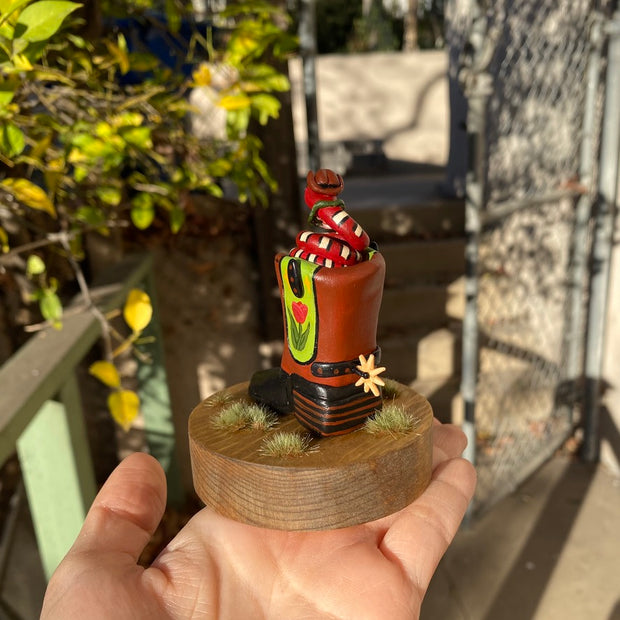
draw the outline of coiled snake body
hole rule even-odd
[[[321,169],[315,173],[309,172],[304,199],[311,211],[309,222],[330,232],[320,232],[304,231],[297,235],[295,248],[291,250],[290,255],[329,268],[350,266],[364,260],[363,252],[370,244],[369,236],[363,229],[344,209],[344,203],[338,196],[343,188],[343,181],[341,176],[329,170]]]

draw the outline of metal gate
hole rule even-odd
[[[473,511],[481,511],[514,489],[564,442],[582,415],[586,381],[583,362],[596,356],[588,322],[603,321],[605,298],[592,290],[591,252],[608,251],[597,238],[602,176],[598,157],[603,119],[606,47],[610,6],[591,0],[502,0],[469,2],[467,43],[462,51],[460,75],[468,101],[469,169],[466,184],[466,224],[467,244],[466,311],[463,328],[463,365],[462,392],[465,403],[465,429],[470,438],[469,457],[476,462],[479,481]]]

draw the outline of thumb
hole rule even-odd
[[[157,527],[165,509],[166,501],[166,482],[163,470],[155,458],[143,453],[134,453],[122,461],[112,473],[96,497],[87,515],[81,531],[70,553],[120,553],[130,556],[135,563]]]

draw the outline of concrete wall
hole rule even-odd
[[[447,162],[449,140],[448,69],[448,56],[446,50],[409,52],[383,52],[349,55],[320,55],[316,60],[318,118],[320,139],[328,152],[347,142],[378,142],[389,160],[443,165]],[[304,151],[307,138],[302,82],[302,66],[299,57],[290,61],[289,68],[291,78],[296,139]],[[301,169],[307,168],[302,160],[299,164]]]

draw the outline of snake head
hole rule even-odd
[[[309,171],[306,180],[308,188],[314,192],[320,195],[334,197],[339,195],[343,189],[344,185],[342,176],[328,169],[319,169],[317,172]]]

